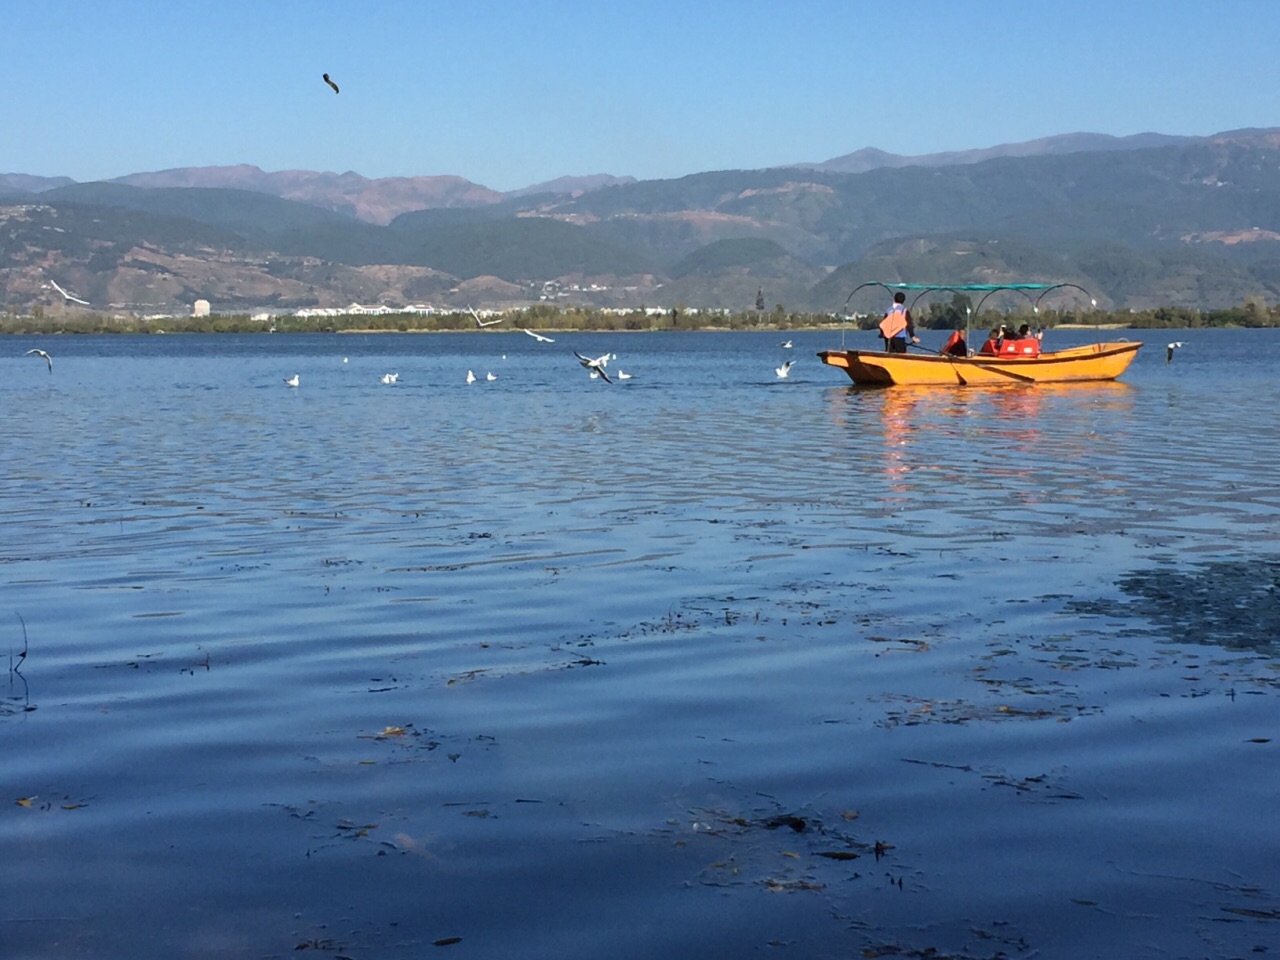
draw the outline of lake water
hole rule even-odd
[[[1235,957],[1280,949],[1280,646],[1279,330],[1109,331],[1147,343],[1120,383],[1066,387],[860,391],[814,353],[841,344],[838,332],[561,334],[549,345],[518,333],[0,338],[0,852],[0,955],[10,960],[293,957],[300,948],[355,960],[443,955],[472,958]],[[587,378],[573,349],[632,373],[613,385]],[[1059,331],[1046,346],[1091,341],[1090,331]],[[870,333],[848,333],[847,346],[875,346]],[[1165,342],[1186,342],[1166,364]]]

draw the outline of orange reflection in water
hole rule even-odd
[[[863,440],[872,440],[872,429],[878,425],[879,470],[886,480],[889,499],[895,503],[910,498],[927,473],[931,484],[972,482],[972,458],[939,456],[950,447],[957,452],[979,448],[986,452],[1002,450],[1023,455],[986,467],[999,482],[1027,480],[1032,468],[1019,464],[1043,459],[1046,444],[1056,444],[1063,459],[1073,459],[1087,441],[1087,433],[1083,435],[1053,431],[1050,438],[1044,429],[1044,417],[1063,418],[1071,422],[1081,423],[1096,404],[1129,406],[1132,388],[1119,382],[952,388],[899,386],[879,388],[853,387],[827,393],[829,417],[836,426],[857,431]],[[912,449],[925,437],[935,440],[927,457]]]

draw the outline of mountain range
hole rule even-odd
[[[976,150],[903,157],[868,148],[825,161],[757,170],[716,171],[651,182],[610,175],[566,177],[503,193],[452,175],[369,179],[353,172],[265,171],[251,165],[179,168],[88,183],[30,174],[0,174],[0,288],[9,309],[84,309],[59,294],[51,282],[98,307],[141,312],[187,312],[195,299],[208,299],[217,312],[283,310],[364,303],[505,306],[546,300],[606,306],[685,306],[751,309],[761,289],[770,304],[805,310],[841,310],[849,291],[864,279],[954,282],[1042,279],[1078,283],[1110,308],[1180,305],[1207,308],[1280,297],[1280,127],[1185,138],[1152,133],[1123,137],[1080,133]]]

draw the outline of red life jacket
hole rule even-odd
[[[964,335],[958,330],[952,333],[939,352],[942,354],[947,354],[952,352],[952,348],[958,344],[965,345]],[[957,351],[957,355],[963,354],[967,354],[967,344],[962,351]]]

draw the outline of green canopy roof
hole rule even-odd
[[[880,287],[887,290],[918,291],[917,300],[927,293],[939,291],[962,292],[976,292],[988,295],[1002,291],[1011,291],[1020,292],[1030,300],[1029,291],[1039,291],[1039,296],[1033,301],[1036,306],[1051,291],[1063,288],[1071,288],[1079,291],[1089,297],[1092,303],[1096,304],[1089,292],[1077,284],[1069,282],[1042,283],[1038,282],[978,283],[917,283],[874,281],[868,281],[860,284],[850,293],[845,302],[846,306],[857,292],[867,287]]]
[[[930,284],[870,281],[861,285],[879,285],[893,289],[914,290],[944,290],[989,292],[999,290],[1044,290],[1062,284],[1052,283],[1000,283],[996,284],[980,283],[950,284]]]

